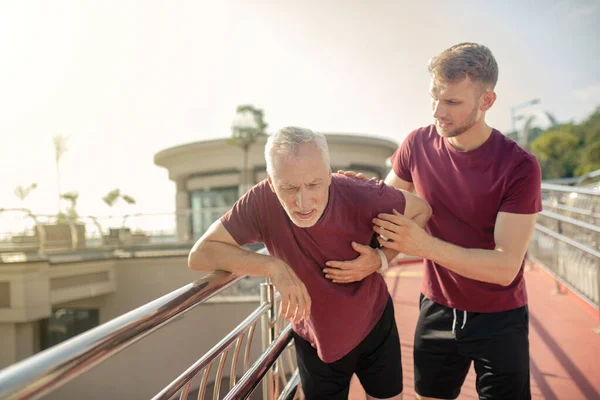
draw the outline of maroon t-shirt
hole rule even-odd
[[[372,219],[380,212],[392,213],[392,208],[403,214],[405,209],[405,198],[403,193],[380,182],[353,179],[340,175],[333,175],[329,191],[329,201],[324,213],[314,227],[300,228],[292,222],[265,180],[256,185],[240,199],[220,220],[239,245],[261,242],[265,244],[270,254],[286,262],[304,283],[312,300],[311,315],[308,320],[293,325],[293,329],[316,348],[321,359],[328,363],[338,360],[359,344],[368,334],[382,315],[389,295],[385,282],[379,273],[374,273],[359,282],[344,284],[333,283],[324,276],[322,269],[326,267],[325,262],[332,260],[351,260],[359,255],[351,247],[351,241],[369,245],[374,234]]]
[[[496,219],[499,212],[522,214],[533,214],[542,210],[541,199],[541,169],[535,157],[495,129],[484,144],[472,151],[462,152],[454,148],[447,139],[438,135],[435,125],[413,131],[392,156],[392,167],[397,176],[406,181],[414,183],[417,194],[431,205],[433,213],[425,229],[433,236],[465,248],[495,249],[494,232]],[[512,283],[507,287],[466,278],[429,260],[425,260],[424,275],[420,289],[425,296],[436,302],[455,309],[473,312],[497,312],[518,308],[528,303],[523,271],[523,265]]]

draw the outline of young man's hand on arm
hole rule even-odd
[[[535,228],[536,214],[520,214],[504,212],[499,212],[495,223],[494,238],[496,246],[494,250],[474,249],[468,249],[443,241],[428,234],[421,225],[409,220],[402,215],[382,214],[374,222],[374,232],[382,232],[393,240],[385,243],[381,238],[377,238],[384,247],[410,255],[426,258],[467,278],[506,286],[510,284],[518,273]],[[385,183],[400,189],[413,190],[414,185],[398,177],[392,170],[386,179]],[[388,230],[395,231],[392,235]],[[534,181],[532,185],[539,184]]]
[[[327,267],[323,271],[326,277],[336,283],[349,283],[361,280],[380,269],[382,265],[382,260],[377,250],[365,245],[353,242],[352,246],[360,255],[353,260],[347,261],[329,261],[326,263]],[[415,221],[419,226],[424,226],[431,215],[431,208],[428,203],[408,191],[402,190],[406,201],[404,215],[408,218]],[[382,247],[381,250],[389,263],[399,252],[388,248]],[[352,176],[347,174],[353,172],[349,171],[344,174]]]
[[[536,214],[518,214],[499,212],[496,221],[494,235],[496,246],[494,250],[474,249],[468,249],[460,247],[431,236],[414,222],[399,214],[381,214],[374,220],[375,226],[373,231],[386,235],[392,241],[386,241],[378,239],[382,246],[410,255],[426,258],[467,278],[507,286],[513,281],[520,268],[535,227]]]
[[[240,247],[229,233],[220,220],[217,220],[199,240],[194,244],[188,258],[188,265],[192,270],[205,271],[223,270],[241,275],[260,276],[268,276],[281,295],[282,303],[282,311],[287,319],[299,320],[310,316],[311,300],[305,286],[289,265],[276,257],[260,254],[246,250]]]

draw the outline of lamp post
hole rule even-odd
[[[525,145],[523,136],[517,132],[516,123],[517,120],[524,116],[516,114],[517,110],[528,107],[532,105],[539,104],[541,100],[536,98],[516,105],[511,107],[510,109],[511,125],[512,131],[516,133],[520,143],[523,147]]]

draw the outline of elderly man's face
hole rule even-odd
[[[299,227],[306,228],[315,225],[322,215],[328,203],[329,191],[329,186],[331,182],[331,172],[316,144],[312,143],[301,144],[297,154],[284,157],[277,154],[273,160],[273,176],[268,177],[269,183],[293,223]]]

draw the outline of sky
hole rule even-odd
[[[0,208],[25,206],[40,214],[57,213],[56,172],[52,136],[59,134],[67,136],[68,150],[60,161],[61,191],[79,191],[78,212],[82,215],[170,212],[175,209],[175,187],[164,169],[153,164],[154,153],[166,148],[185,143],[229,136],[237,105],[250,103],[264,110],[269,132],[287,125],[297,125],[328,133],[353,133],[388,138],[400,143],[409,132],[432,122],[428,89],[427,60],[453,44],[466,41],[482,43],[492,49],[500,68],[496,105],[487,114],[487,123],[501,130],[510,131],[510,107],[538,97],[541,103],[521,111],[529,113],[549,111],[561,122],[584,120],[600,103],[600,0],[549,1],[446,1],[442,2],[321,0],[207,1],[0,1]],[[119,203],[111,210],[100,198],[115,187],[137,199],[135,207]],[[35,183],[39,185],[23,203],[14,194],[15,186]]]

